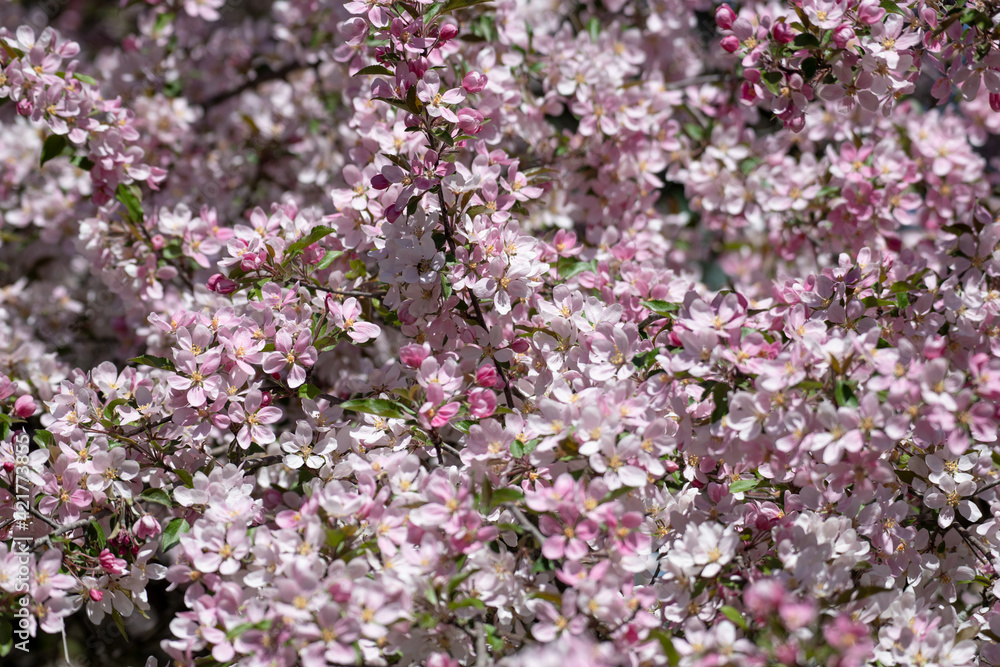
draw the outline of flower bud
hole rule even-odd
[[[207,286],[210,291],[225,295],[232,294],[237,289],[237,284],[233,281],[227,278],[222,273],[218,273],[211,276],[207,282]]]
[[[731,29],[736,19],[736,14],[728,4],[723,4],[716,9],[715,19],[718,27],[724,30],[728,30]]]
[[[439,38],[440,42],[447,42],[457,37],[459,33],[458,27],[455,24],[447,23],[440,26]]]
[[[989,103],[991,107],[994,112],[1000,112],[1000,94],[990,93],[989,96]]]
[[[135,536],[141,540],[145,540],[158,535],[162,532],[159,522],[152,516],[147,514],[143,516],[134,524],[133,529]]]
[[[36,409],[36,405],[31,395],[25,394],[20,397],[15,401],[14,408],[14,413],[18,418],[26,419],[32,416]]]
[[[795,35],[791,27],[786,22],[777,22],[772,29],[772,35],[774,40],[779,43],[784,44],[790,43],[795,39]]]
[[[423,361],[428,357],[430,352],[429,348],[422,345],[412,344],[404,345],[400,350],[400,360],[407,366],[413,368],[419,368]]]
[[[469,93],[477,93],[481,91],[486,87],[488,80],[485,75],[477,71],[472,71],[465,76],[462,83],[463,88]]]
[[[164,236],[157,234],[153,236],[150,239],[153,249],[159,251],[165,246],[166,242]]]
[[[471,108],[462,108],[457,113],[459,129],[466,134],[473,135],[478,134],[482,129],[484,118],[483,113]]]
[[[835,46],[839,49],[844,49],[849,41],[855,37],[855,33],[851,27],[847,25],[842,25],[833,30],[832,40]]]
[[[740,45],[738,38],[734,35],[728,35],[721,40],[720,44],[724,50],[730,53],[735,53],[739,49]]]
[[[484,363],[477,371],[476,376],[476,384],[482,387],[492,387],[496,385],[498,377],[495,367]]]
[[[90,589],[88,595],[91,601],[100,602],[103,598],[103,591],[96,589]]]

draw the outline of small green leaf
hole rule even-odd
[[[170,371],[175,371],[175,368],[172,362],[168,359],[150,355],[142,355],[128,360],[128,362],[152,367]]]
[[[809,48],[818,48],[820,44],[819,40],[814,35],[807,33],[801,33],[795,37],[792,45],[798,49]]]
[[[485,4],[491,0],[448,0],[444,5],[440,11],[441,14],[450,12],[482,4]]]
[[[146,490],[140,495],[140,499],[165,506],[169,508],[173,506],[173,504],[169,495],[164,489],[151,488]]]
[[[657,314],[667,316],[680,310],[680,304],[659,300],[650,300],[648,301],[643,301],[642,306]]]
[[[73,76],[78,80],[84,83],[91,85],[98,85],[97,80],[92,77],[88,75],[76,72]]]
[[[392,418],[407,418],[406,408],[400,403],[386,399],[372,399],[356,399],[346,401],[340,404],[340,407],[348,411],[359,412]]]
[[[522,500],[524,497],[524,493],[518,489],[508,488],[504,488],[500,489],[494,489],[491,500],[491,506],[495,507],[507,502],[514,502]]]
[[[125,206],[127,218],[134,223],[141,223],[144,219],[144,215],[141,204],[141,190],[135,185],[128,186],[124,184],[119,184],[116,193],[116,199]]]
[[[891,0],[881,0],[880,7],[888,12],[901,15],[905,15],[904,11],[894,2]]]
[[[735,608],[725,604],[720,610],[722,614],[732,622],[743,630],[747,630],[747,624],[741,613]]]
[[[86,530],[89,539],[97,544],[99,549],[105,548],[106,544],[106,536],[104,530],[97,521],[91,521],[87,526]]]
[[[124,620],[121,614],[118,610],[113,608],[112,611],[112,615],[115,623],[123,639],[127,642],[129,641],[128,636],[125,629]]]
[[[154,26],[154,34],[161,32],[163,29],[173,21],[175,17],[175,13],[171,12],[167,12],[159,15]]]
[[[186,533],[190,530],[190,526],[186,520],[180,517],[176,517],[168,523],[163,532],[162,547],[164,552],[168,551],[178,544],[182,534]]]
[[[748,491],[758,486],[761,480],[757,479],[741,479],[734,482],[729,485],[729,491],[732,493],[740,493]]]
[[[293,258],[300,254],[309,246],[335,231],[332,227],[318,226],[311,230],[309,234],[289,246],[285,253],[285,265]]]
[[[353,75],[356,76],[381,75],[391,76],[394,74],[391,70],[381,65],[375,64],[363,68]]]
[[[595,16],[590,18],[587,25],[588,34],[589,34],[592,41],[596,43],[601,29],[601,23],[599,18]]]
[[[650,635],[658,640],[670,666],[675,667],[680,664],[680,655],[676,648],[674,647],[671,634],[664,630],[658,628],[650,631]]]
[[[49,431],[42,429],[34,431],[33,440],[42,448],[47,448],[54,445],[54,437]]]
[[[474,598],[465,598],[464,600],[449,603],[449,608],[452,610],[456,610],[462,608],[473,607],[479,610],[485,610],[485,605],[481,600]]]
[[[194,484],[193,477],[189,471],[182,469],[175,469],[173,471],[185,486],[189,488],[193,488]]]
[[[298,388],[298,396],[301,398],[315,399],[322,391],[317,387],[309,383],[305,383]]]
[[[343,251],[330,251],[328,250],[320,261],[315,267],[316,270],[323,270],[329,267],[333,262],[344,254]]]
[[[13,648],[14,644],[13,637],[13,627],[11,623],[8,619],[4,618],[0,620],[0,657],[4,657],[8,655]]]
[[[67,138],[63,135],[57,135],[53,134],[46,138],[42,148],[40,165],[44,165],[47,162],[61,155],[68,145]]]

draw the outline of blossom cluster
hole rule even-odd
[[[696,0],[585,3],[328,1],[274,3],[265,17],[240,19],[218,0],[131,3],[119,45],[92,52],[69,18],[59,28],[0,30],[0,140],[0,325],[0,539],[28,540],[30,635],[71,635],[76,624],[113,624],[134,636],[153,618],[165,628],[147,664],[190,665],[665,665],[1000,665],[1000,180],[990,150],[1000,132],[991,10],[916,3],[814,1],[715,6]],[[0,542],[0,638],[19,603],[21,554]],[[12,435],[24,429],[33,437],[28,460],[15,458]],[[20,495],[28,495],[30,522],[14,521]],[[175,600],[177,611],[158,610],[155,595]],[[6,25],[26,18],[0,7]]]

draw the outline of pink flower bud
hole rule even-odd
[[[730,30],[737,16],[728,4],[723,4],[716,9],[715,19],[718,27],[724,30]]]
[[[777,22],[772,29],[772,35],[775,41],[782,44],[786,44],[790,43],[795,39],[795,35],[791,27],[786,22]]]
[[[110,574],[119,575],[123,574],[128,570],[126,569],[127,563],[122,559],[118,558],[106,547],[99,555],[99,563],[104,570]]]
[[[466,134],[473,135],[478,134],[482,129],[484,118],[483,113],[471,108],[463,108],[457,112],[459,129]]]
[[[863,0],[857,10],[857,16],[862,24],[872,25],[882,20],[886,13],[885,9],[881,8],[879,0]]]
[[[458,27],[454,24],[446,23],[440,27],[439,39],[442,43],[453,39],[457,37],[459,33]]]
[[[409,69],[418,79],[422,79],[428,70],[430,65],[426,58],[420,57],[409,62]]]
[[[429,356],[430,350],[428,346],[413,344],[409,344],[400,348],[400,360],[407,366],[413,368],[419,368],[423,361]]]
[[[145,540],[159,535],[162,531],[160,524],[152,515],[144,515],[133,525],[133,531],[136,537],[141,540]]]
[[[720,45],[726,51],[730,53],[735,53],[740,47],[740,43],[738,39],[735,35],[728,35],[721,40]]]
[[[498,376],[495,367],[484,363],[477,371],[476,376],[476,384],[482,387],[492,387],[496,385]]]
[[[855,34],[852,28],[847,25],[842,25],[834,30],[832,40],[835,46],[839,49],[844,49],[849,41],[855,37]]]
[[[265,390],[261,392],[261,406],[266,407],[270,406],[273,400],[273,398],[270,392]]]
[[[103,598],[103,591],[96,589],[90,589],[88,594],[90,599],[96,602],[100,602]]]
[[[24,419],[31,417],[36,410],[36,405],[33,399],[30,395],[26,394],[20,397],[15,401],[14,408],[14,414],[18,417]]]
[[[1000,94],[990,93],[989,96],[989,103],[991,107],[994,112],[1000,112]]]
[[[487,77],[483,74],[477,71],[472,71],[465,76],[462,83],[464,89],[469,93],[477,93],[481,91],[485,88],[488,81]]]
[[[157,234],[152,236],[150,240],[154,250],[160,251],[165,245],[166,243],[164,236]]]
[[[220,294],[227,295],[232,293],[237,289],[237,284],[233,281],[227,278],[222,273],[217,273],[210,277],[207,282],[207,286],[209,290]]]
[[[476,418],[485,418],[491,416],[495,411],[497,404],[497,399],[495,394],[489,389],[474,389],[469,392],[469,406],[471,415]]]
[[[258,255],[254,253],[245,253],[242,258],[240,265],[242,270],[246,272],[257,271],[263,263],[262,258]]]
[[[516,338],[511,344],[511,349],[516,353],[521,354],[525,354],[530,348],[530,344],[527,339],[523,338]]]

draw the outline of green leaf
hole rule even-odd
[[[173,506],[173,504],[169,495],[165,490],[156,488],[151,488],[144,491],[140,496],[141,499],[158,504],[163,505],[169,508]]]
[[[648,301],[643,301],[642,306],[657,314],[667,316],[680,310],[680,304],[659,300],[650,300]]]
[[[597,16],[590,18],[587,25],[587,30],[592,42],[597,42],[598,38],[601,28],[601,23]]]
[[[322,392],[317,386],[307,383],[300,386],[298,390],[298,396],[302,398],[314,399]]]
[[[190,526],[186,520],[179,517],[174,517],[168,524],[163,532],[162,547],[164,552],[168,551],[178,544],[182,534],[186,533],[190,530]]]
[[[524,497],[524,493],[518,489],[508,488],[501,489],[494,489],[491,500],[491,507],[496,507],[507,502],[514,502],[522,500]]]
[[[838,406],[845,407],[858,407],[858,400],[855,395],[852,388],[849,383],[838,380],[835,387],[834,396]]]
[[[339,405],[345,410],[370,414],[392,418],[407,418],[406,408],[400,403],[386,399],[357,399],[345,401]]]
[[[747,630],[747,625],[746,621],[740,612],[735,608],[725,604],[720,610],[722,614],[732,622],[743,630]]]
[[[473,569],[468,569],[453,576],[449,581],[447,588],[448,597],[450,598],[459,585],[471,576],[480,571],[480,569],[477,568]]]
[[[175,17],[175,13],[171,12],[167,12],[159,15],[154,26],[154,34],[161,32],[165,27],[173,21]]]
[[[63,135],[57,135],[53,134],[48,136],[45,140],[43,145],[41,154],[40,165],[44,165],[47,162],[61,155],[68,146],[67,138]]]
[[[335,551],[341,543],[343,543],[347,536],[346,531],[342,528],[332,528],[328,527],[326,530],[326,543],[329,548]]]
[[[328,250],[320,261],[315,267],[316,270],[323,270],[327,268],[335,261],[344,254],[343,251],[330,251]]]
[[[34,442],[42,448],[47,448],[54,445],[54,437],[49,431],[42,429],[34,431],[33,438]]]
[[[129,641],[128,636],[125,629],[124,620],[121,614],[118,610],[113,608],[112,613],[113,618],[116,625],[123,639],[127,642]]]
[[[286,251],[284,263],[287,264],[292,259],[300,254],[309,246],[335,231],[333,228],[322,226],[317,226],[307,235],[289,246]]]
[[[150,355],[142,355],[128,360],[128,362],[152,367],[170,371],[175,371],[175,368],[172,362],[168,359]]]
[[[97,80],[90,76],[85,74],[79,73],[74,73],[73,77],[84,83],[91,85],[98,85]]]
[[[531,453],[537,448],[538,440],[533,440],[526,443],[516,439],[511,443],[510,450],[513,457],[519,458]]]
[[[194,486],[193,477],[189,471],[182,469],[174,469],[173,471],[185,486],[189,488],[193,488]]]
[[[817,58],[811,57],[803,60],[801,64],[801,67],[803,74],[807,80],[811,80],[816,73],[818,66]]]
[[[650,631],[650,635],[658,640],[670,666],[675,667],[680,664],[680,654],[673,645],[672,639],[672,635],[666,631],[658,628]]]
[[[8,619],[4,618],[0,620],[0,657],[4,657],[8,655],[13,648],[13,627],[11,623]]]
[[[440,11],[441,14],[478,5],[485,4],[491,0],[448,0],[444,5]]]
[[[809,48],[817,48],[821,45],[819,41],[814,35],[807,33],[802,33],[796,36],[792,44],[798,49]]]
[[[732,493],[740,493],[748,491],[758,486],[761,480],[757,479],[741,479],[734,482],[729,485],[729,491]]]
[[[683,126],[684,131],[688,136],[696,141],[701,141],[704,137],[704,131],[701,126],[695,123],[688,123]]]
[[[119,184],[116,193],[116,199],[124,205],[126,209],[126,213],[129,220],[135,223],[141,223],[144,219],[144,215],[141,204],[141,190],[135,185],[128,186],[124,184]]]
[[[564,271],[560,268],[560,278],[564,280],[568,280],[586,271],[596,272],[597,268],[595,259],[590,261],[577,261]]]
[[[90,171],[94,167],[94,163],[88,158],[84,156],[74,156],[70,158],[70,163],[79,168],[86,171]]]
[[[711,423],[715,423],[721,420],[728,412],[728,403],[729,397],[727,384],[717,383],[713,388],[712,392],[714,401],[714,408],[711,417]]]
[[[464,600],[449,603],[449,608],[452,610],[456,610],[462,608],[473,607],[479,610],[485,610],[485,604],[480,600],[476,598],[465,598]]]
[[[89,539],[97,544],[99,549],[105,548],[106,544],[106,536],[104,530],[97,521],[91,521],[87,526],[86,531]]]
[[[880,7],[888,12],[901,15],[905,15],[904,11],[894,2],[891,0],[881,0]]]
[[[381,65],[375,64],[363,68],[357,72],[354,76],[382,75],[391,76],[395,74],[392,71]]]

